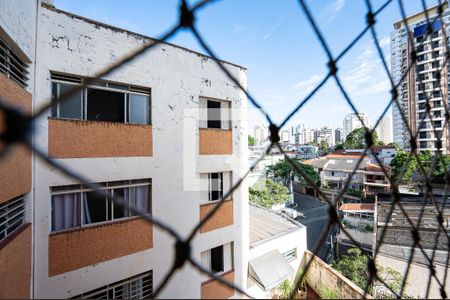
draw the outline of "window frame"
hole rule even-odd
[[[81,96],[81,118],[64,118],[60,117],[60,104],[57,100],[60,96],[60,85],[62,84],[75,86],[79,86],[83,85],[85,79],[81,77],[64,75],[53,74],[51,75],[52,105],[51,117],[60,119],[79,120],[99,122],[106,122],[104,121],[88,120],[88,90],[91,89],[100,90],[119,93],[123,94],[124,98],[123,106],[124,108],[124,122],[112,121],[105,121],[110,122],[125,124],[152,125],[152,93],[150,88],[141,88],[125,84],[115,83],[114,82],[101,80],[94,83],[89,84],[82,88]],[[149,97],[148,98],[148,110],[147,112],[148,122],[144,124],[142,123],[130,123],[130,96],[131,94]],[[56,84],[56,90],[57,96],[53,95],[53,84]],[[57,115],[53,115],[55,111]]]
[[[108,299],[121,299],[119,298],[115,298],[115,290],[127,286],[130,291],[132,290],[133,284],[137,284],[139,280],[142,280],[142,294],[136,295],[132,294],[127,296],[132,299],[149,299],[153,298],[153,270],[149,270],[149,271],[109,284],[103,286],[78,295],[71,298],[72,299],[95,299],[95,298],[106,294]],[[145,295],[146,292],[149,292],[145,289],[149,289],[151,295]],[[111,293],[114,297],[108,297]],[[138,296],[146,296],[141,298]],[[121,295],[123,297],[125,296]]]
[[[24,55],[18,51],[13,48],[19,48],[13,44],[10,38],[6,37],[0,33],[0,55],[3,59],[5,63],[0,63],[0,73],[2,73],[8,78],[14,81],[24,88],[28,87],[29,76],[29,67],[30,63],[28,59],[24,59]],[[15,63],[11,61],[15,61]],[[4,55],[3,57],[2,52]]]
[[[297,247],[294,247],[294,248],[284,252],[285,253],[282,253],[283,256],[286,260],[289,263],[297,259]]]
[[[5,228],[0,231],[0,243],[5,240],[10,236],[14,234],[21,226],[25,224],[26,214],[26,206],[25,195],[20,196],[16,197],[9,200],[0,204],[0,226],[6,225]],[[15,213],[11,216],[7,215],[12,212]],[[14,221],[10,224],[8,223]],[[17,219],[17,217],[21,217]]]
[[[136,187],[147,186],[149,187],[148,200],[148,210],[147,215],[152,215],[152,179],[136,179],[130,180],[104,182],[100,184],[105,185],[97,189],[106,191],[108,195],[105,199],[106,221],[86,223],[85,216],[85,204],[83,195],[86,193],[96,191],[93,189],[85,187],[81,184],[77,185],[73,185],[74,189],[66,188],[72,186],[57,186],[51,187],[51,201],[50,205],[51,209],[50,218],[50,232],[53,233],[68,231],[94,226],[116,222],[140,217],[141,216],[133,214],[128,208],[128,216],[118,218],[114,218],[114,203],[112,199],[114,196],[114,190],[119,189],[128,188],[129,193],[131,188]],[[54,201],[58,201],[53,196],[64,195],[66,194],[79,194],[78,201],[80,201],[80,225],[72,227],[55,230],[54,225],[55,220],[53,217]],[[118,182],[127,182],[127,184],[114,184]],[[128,200],[130,201],[132,197],[128,197]],[[128,204],[130,207],[130,202]]]
[[[211,202],[220,201],[224,196],[224,172],[215,172],[211,173],[207,173],[208,177],[208,203]],[[219,190],[217,191],[219,196],[218,199],[212,199],[212,192],[213,194],[212,185],[212,180],[213,180],[212,176],[213,174],[217,174],[219,175],[217,179],[219,182]]]

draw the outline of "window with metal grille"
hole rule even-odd
[[[63,101],[58,101],[63,95],[75,87],[80,85],[86,80],[80,77],[52,74],[52,97],[53,101],[52,110],[52,116],[58,118],[116,122],[138,124],[151,124],[151,109],[150,90],[103,81],[97,81],[78,91]]]
[[[7,77],[15,81],[21,85],[26,88],[28,79],[28,64],[22,59],[19,56],[0,35],[0,72],[4,73]]]
[[[210,201],[214,201],[222,199],[223,195],[223,173],[212,173],[208,174],[208,200]]]
[[[104,183],[100,190],[107,190],[107,195],[103,196],[96,193],[91,189],[82,185],[76,185],[52,187],[52,231],[57,231],[67,229],[80,227],[91,224],[107,222],[137,216],[129,207],[131,207],[141,212],[151,213],[151,179],[141,179],[139,180],[130,180]],[[120,197],[126,204],[126,206],[120,206],[112,201],[113,197]]]
[[[25,202],[23,196],[21,196],[1,204],[0,205],[0,241],[4,240],[8,236],[11,234],[24,223],[25,215]]]
[[[151,271],[132,277],[110,284],[86,293],[81,294],[71,298],[74,299],[142,299],[151,299],[153,291],[153,271]]]
[[[290,250],[286,252],[285,252],[282,254],[287,261],[290,262],[296,259],[297,257],[297,248],[294,248]]]

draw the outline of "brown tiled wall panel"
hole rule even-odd
[[[49,276],[52,276],[113,259],[152,248],[153,246],[153,238],[152,225],[142,219],[137,218],[128,220],[77,229],[59,233],[50,234],[49,239],[48,251],[49,255]]]
[[[217,229],[228,226],[233,225],[234,222],[233,217],[233,200],[226,200],[218,210],[200,229],[200,233],[202,233]],[[207,215],[210,210],[212,210],[217,203],[208,203],[200,206],[200,219],[203,219]]]
[[[234,289],[229,288],[218,281],[214,279],[205,282],[201,284],[201,299],[223,299],[232,297],[235,293]],[[234,270],[226,273],[221,277],[229,282],[234,283]]]
[[[15,144],[10,150],[9,154],[0,160],[0,203],[4,202],[22,194],[28,193],[31,189],[31,154],[24,146]],[[0,100],[16,108],[27,114],[31,113],[32,98],[30,93],[28,92],[15,82],[7,78],[4,74],[0,73]],[[0,112],[0,133],[5,130],[4,119],[4,115]],[[4,146],[0,144],[0,150]]]
[[[2,241],[0,248],[0,299],[23,299],[30,298],[31,259],[31,226],[29,225],[24,225],[23,229],[15,237]]]
[[[199,128],[199,155],[232,155],[233,151],[232,130],[227,130],[207,128]]]
[[[129,124],[110,122],[106,122],[79,120],[67,120],[50,118],[48,121],[49,155],[56,158],[78,158],[101,157],[119,157],[142,156],[153,156],[152,133],[152,125]]]

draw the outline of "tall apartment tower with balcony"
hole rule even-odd
[[[444,65],[448,43],[445,39],[449,34],[450,13],[448,7],[448,2],[445,2],[443,18],[437,18],[438,6],[430,7],[427,12],[431,22],[431,34],[427,35],[428,25],[425,12],[420,12],[407,18],[408,29],[402,19],[394,24],[395,29],[391,34],[391,69],[393,77],[395,83],[401,81],[398,91],[398,105],[394,103],[392,111],[393,141],[403,148],[410,148],[411,137],[400,112],[402,112],[413,135],[417,135],[417,146],[419,151],[428,150],[434,151],[441,150],[445,152],[449,152],[450,142],[448,136],[448,126],[444,126],[445,114],[445,106],[448,106],[448,63]],[[411,63],[411,47],[415,48],[417,55],[416,67],[411,67],[409,74],[405,75]],[[430,107],[430,115],[426,112],[428,99]],[[440,143],[438,137],[442,137]],[[424,118],[424,123],[420,123]]]
[[[151,38],[65,12],[39,0],[0,0],[0,100],[31,114],[48,104],[52,107],[34,121],[33,145],[58,163],[99,186],[106,193],[101,198],[85,184],[64,174],[21,146],[15,146],[8,157],[0,159],[0,298],[141,298],[150,297],[173,264],[175,255],[175,240],[164,231],[145,221],[130,210],[115,204],[111,197],[119,195],[129,205],[166,223],[183,237],[187,237],[195,226],[218,202],[245,173],[247,165],[246,95],[225,75],[211,58],[191,50],[167,43],[161,43],[112,73],[82,88],[87,79],[144,44],[153,42]],[[216,275],[241,286],[246,282],[249,240],[247,190],[245,182],[230,195],[216,214],[198,230],[192,242],[192,257]],[[234,297],[236,292],[186,264],[172,278],[159,297],[189,298]],[[247,73],[245,68],[226,62],[221,62],[245,88]],[[56,101],[75,86],[81,88],[63,102]]]

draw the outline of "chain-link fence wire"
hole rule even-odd
[[[26,115],[13,108],[0,98],[0,111],[4,117],[4,124],[0,139],[1,145],[0,158],[4,158],[14,143],[26,144],[39,158],[64,174],[82,183],[99,195],[106,196],[106,192],[98,184],[92,183],[82,175],[69,169],[32,143],[34,131],[33,125],[36,119],[46,114],[53,103],[66,101],[73,95],[91,83],[117,70],[123,65],[171,38],[181,30],[189,30],[202,48],[215,62],[225,75],[239,87],[249,100],[265,117],[269,125],[271,143],[264,153],[221,199],[214,207],[192,230],[187,238],[182,238],[172,226],[155,216],[146,214],[128,205],[123,198],[114,194],[112,201],[119,206],[126,207],[163,231],[174,239],[175,256],[173,264],[153,293],[153,297],[157,297],[176,271],[188,263],[201,272],[217,280],[223,284],[250,298],[243,288],[216,275],[196,261],[191,254],[191,243],[201,227],[217,212],[224,202],[241,184],[258,163],[276,147],[282,152],[286,160],[298,176],[303,178],[314,189],[321,199],[329,204],[327,225],[323,229],[312,252],[316,255],[326,238],[331,227],[336,226],[349,237],[353,244],[365,253],[359,244],[343,225],[337,213],[337,206],[343,197],[365,156],[373,151],[374,142],[373,138],[375,129],[393,105],[397,105],[403,122],[410,138],[408,159],[395,179],[376,155],[372,155],[391,185],[392,193],[389,210],[385,223],[390,223],[395,206],[400,209],[411,228],[412,245],[407,267],[400,290],[394,290],[379,275],[375,261],[382,245],[387,231],[387,226],[383,227],[372,257],[366,254],[368,259],[367,268],[369,275],[364,291],[365,298],[374,281],[379,282],[397,298],[402,298],[416,249],[422,253],[428,263],[429,273],[426,296],[428,298],[433,278],[437,282],[442,297],[447,298],[445,290],[448,268],[445,268],[444,278],[440,280],[436,274],[434,263],[440,235],[445,235],[448,241],[447,248],[446,267],[450,260],[450,239],[444,224],[443,213],[447,198],[450,176],[446,169],[445,184],[441,206],[436,199],[431,182],[432,171],[443,155],[440,151],[436,151],[428,166],[424,166],[417,153],[418,128],[425,124],[427,116],[432,121],[430,98],[425,92],[426,113],[421,116],[417,128],[411,128],[408,117],[401,108],[398,90],[403,81],[414,72],[418,74],[416,49],[433,33],[432,26],[436,20],[440,20],[445,54],[441,67],[435,75],[445,109],[444,130],[437,131],[436,126],[432,123],[433,132],[437,138],[438,149],[442,147],[443,133],[448,126],[450,115],[447,103],[446,89],[441,85],[442,74],[446,76],[447,64],[450,58],[442,15],[445,1],[437,0],[437,15],[430,18],[425,0],[420,0],[426,17],[427,31],[423,40],[416,46],[408,30],[408,42],[409,48],[407,68],[403,71],[399,81],[395,82],[380,46],[376,31],[376,19],[389,6],[397,4],[406,28],[410,29],[405,11],[403,0],[387,0],[378,9],[374,11],[370,0],[365,0],[367,8],[366,25],[344,50],[334,57],[318,24],[310,10],[307,1],[298,0],[301,11],[306,18],[324,51],[328,59],[328,72],[316,86],[287,116],[279,125],[275,124],[268,113],[226,68],[216,54],[206,42],[197,29],[195,19],[196,13],[214,2],[213,0],[202,0],[190,8],[185,0],[182,0],[179,11],[179,22],[158,39],[150,40],[121,59],[97,73],[94,77],[87,79],[79,86],[75,87],[64,93],[57,99],[48,99],[47,104],[39,108],[33,116]],[[365,139],[366,145],[356,165],[335,198],[331,200],[320,188],[285,152],[281,146],[279,132],[315,95],[332,77],[351,111],[355,112],[363,125],[364,123],[340,79],[338,69],[338,63],[369,31],[391,87],[391,98],[372,129],[366,128]],[[420,180],[426,185],[417,224],[410,218],[403,204],[399,188],[408,166],[414,159],[417,163]],[[421,238],[419,229],[425,208],[430,201],[436,209],[436,220],[439,224],[431,255],[427,254],[421,243]],[[296,279],[291,295],[292,298],[312,263],[312,258],[306,262],[301,276]],[[419,86],[423,87],[423,79],[418,75]],[[433,51],[435,46],[431,43]]]

